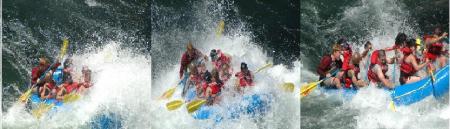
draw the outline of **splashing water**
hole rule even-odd
[[[29,113],[25,111],[24,106],[20,104],[15,104],[4,113],[2,119],[3,123],[3,127],[8,128],[87,128],[94,127],[96,122],[99,122],[100,116],[113,117],[116,121],[109,126],[111,128],[144,128],[149,127],[150,121],[148,112],[150,112],[149,106],[151,90],[151,60],[146,56],[137,54],[133,50],[121,47],[120,43],[111,41],[105,45],[90,52],[86,52],[81,54],[74,54],[72,57],[74,64],[74,71],[79,74],[83,65],[88,66],[92,71],[93,85],[86,94],[78,101],[66,105],[57,112],[49,112],[49,114],[38,120]]]
[[[268,57],[263,48],[256,45],[252,40],[252,34],[245,30],[245,23],[236,19],[225,19],[225,34],[220,37],[216,36],[215,30],[217,25],[220,20],[227,16],[227,11],[238,11],[233,7],[233,3],[227,3],[210,1],[192,2],[192,9],[188,9],[186,14],[175,11],[171,8],[163,5],[152,4],[152,27],[155,31],[152,32],[152,56],[155,61],[152,88],[152,107],[151,111],[152,119],[152,128],[208,128],[208,127],[221,128],[299,128],[300,114],[300,106],[299,97],[292,93],[285,93],[279,86],[285,82],[291,82],[298,86],[300,82],[298,75],[300,74],[300,65],[299,61],[292,61],[293,67],[289,68],[285,65],[279,64],[255,74],[255,86],[250,90],[246,91],[246,94],[269,94],[274,97],[271,98],[270,109],[266,114],[257,119],[247,116],[243,116],[237,119],[224,119],[220,123],[216,123],[214,119],[204,120],[197,120],[188,114],[184,105],[179,109],[174,111],[166,111],[165,104],[170,101],[181,98],[179,93],[176,92],[173,98],[169,100],[157,100],[162,94],[166,90],[176,85],[179,78],[178,72],[180,65],[178,64],[182,54],[185,50],[185,44],[189,41],[193,41],[194,46],[204,54],[209,54],[210,49],[219,49],[223,52],[230,55],[232,59],[231,65],[235,73],[239,71],[241,62],[246,62],[250,70],[255,70],[269,62],[275,57]],[[230,79],[225,85],[225,89],[222,94],[222,100],[218,105],[214,106],[219,114],[224,114],[228,111],[225,107],[231,104],[241,101],[240,96],[234,97],[230,94],[234,91],[226,89],[231,89],[234,85],[234,79]],[[196,22],[183,22],[182,26],[188,27],[179,27],[178,21],[183,19],[185,15],[190,15]],[[210,70],[212,66],[207,66]],[[210,65],[209,61],[206,65]]]
[[[358,128],[362,129],[371,128],[393,128],[397,129],[410,128],[420,129],[423,128],[449,128],[449,117],[448,94],[444,97],[438,100],[431,96],[417,103],[407,106],[396,107],[398,112],[394,112],[389,109],[390,94],[384,90],[370,86],[365,88],[360,89],[356,95],[350,100],[340,97],[336,97],[335,93],[320,92],[322,90],[317,90],[307,97],[302,99],[302,128],[341,128],[345,129],[350,128]],[[402,9],[402,4],[397,1],[376,0],[378,1],[360,0],[356,5],[345,8],[342,13],[340,19],[333,20],[329,20],[334,26],[325,30],[324,32],[333,35],[347,36],[354,49],[360,52],[363,50],[362,44],[366,41],[372,42],[374,50],[393,46],[395,37],[400,32],[404,32],[411,38],[416,38],[419,34],[423,33],[414,26],[418,25],[412,20],[410,20],[409,12]],[[302,77],[302,84],[316,80],[318,77],[315,72],[303,69],[301,73]],[[367,73],[366,62],[367,59],[363,59],[360,65],[361,71],[359,78],[364,78]],[[394,74],[394,65],[390,65],[387,75],[391,77],[395,74],[394,80],[398,80],[399,72],[397,67]],[[391,57],[395,54],[388,51],[387,56]],[[312,7],[307,8],[318,9]],[[304,64],[309,62],[301,62]]]

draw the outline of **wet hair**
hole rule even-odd
[[[437,28],[438,29],[441,31],[441,33],[437,35],[441,36],[443,29],[443,27],[439,24],[435,26],[433,30],[433,34]]]
[[[364,44],[364,48],[366,49],[370,46],[368,45],[372,45],[373,44],[369,41],[368,41]]]
[[[347,39],[344,37],[340,37],[342,38],[338,39],[337,43],[340,44],[342,44],[347,43]]]
[[[246,63],[244,62],[242,62],[241,65],[241,71],[243,69],[247,69],[248,71],[248,67]]]
[[[190,40],[187,45],[187,49],[190,50],[194,49],[193,48],[192,42]]]
[[[218,53],[217,52],[215,49],[212,49],[210,53],[210,56],[211,60],[212,60],[216,58]]]
[[[65,68],[72,66],[72,59],[71,58],[67,58],[64,62],[63,67],[64,65],[64,69]]]
[[[211,81],[211,77],[212,77],[210,72],[208,71],[206,71],[204,76],[204,80],[208,83],[212,82]]]
[[[408,39],[406,42],[406,46],[409,47],[414,47],[418,44],[416,44],[416,39]]]
[[[395,39],[395,45],[401,45],[399,46],[403,45],[403,44],[407,39],[407,35],[403,33],[398,33]]]
[[[357,65],[359,65],[359,63],[361,60],[360,56],[362,56],[357,52],[353,54],[352,58],[351,62],[352,60],[352,64]]]
[[[334,44],[332,48],[332,53],[337,52],[335,51],[340,51],[341,49],[341,48],[340,44]]]

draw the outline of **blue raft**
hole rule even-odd
[[[397,105],[409,105],[422,100],[427,97],[431,95],[432,95],[436,98],[437,98],[441,97],[447,93],[448,93],[449,87],[449,65],[446,66],[435,73],[435,82],[433,82],[430,76],[427,77],[417,82],[412,83],[403,85],[397,86],[395,88],[392,92],[391,96],[396,106]]]
[[[247,115],[253,118],[264,115],[269,109],[270,111],[270,104],[272,100],[272,96],[268,94],[255,94],[251,95],[247,95],[243,96],[241,102],[234,103],[227,106],[222,107],[216,106],[212,106],[202,105],[202,107],[192,114],[192,117],[197,120],[214,119],[216,123],[218,123],[224,119],[237,119],[241,117],[241,115]]]
[[[392,90],[384,89],[390,93],[393,101],[395,105],[409,105],[415,103],[424,99],[429,96],[433,95],[435,98],[439,98],[443,96],[448,93],[449,87],[449,64],[435,73],[435,82],[433,82],[430,76],[427,77],[417,82],[412,83],[403,85],[398,85]],[[320,87],[320,90],[324,93],[339,94],[343,93],[343,97],[348,100],[353,98],[352,97],[357,93],[357,89],[349,89],[345,88],[341,90],[342,89],[338,89],[326,88]]]

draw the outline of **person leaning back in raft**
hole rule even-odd
[[[342,88],[341,83],[339,78],[334,75],[330,74],[339,68],[341,67],[342,63],[339,59],[341,54],[340,47],[340,45],[336,44],[333,47],[331,54],[323,56],[317,69],[317,73],[320,75],[319,80],[325,79],[321,84],[321,86],[329,88]]]
[[[445,38],[447,38],[448,34],[447,32],[442,32],[442,27],[438,26],[437,27],[436,26],[432,35],[425,35],[424,38],[426,49],[424,52],[425,57],[430,60],[431,60],[432,63],[438,62],[437,68],[441,68],[445,66],[448,58],[443,55],[447,52],[445,52],[444,45],[443,43]],[[433,69],[434,70],[436,70],[435,65]],[[434,65],[429,65],[432,66]]]

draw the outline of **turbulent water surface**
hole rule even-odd
[[[153,72],[152,97],[152,128],[197,128],[201,127],[228,128],[299,128],[300,111],[298,94],[286,93],[279,88],[283,82],[291,82],[298,86],[300,82],[298,75],[300,74],[300,64],[298,60],[298,35],[299,27],[298,18],[299,14],[294,12],[298,7],[298,2],[292,1],[280,1],[275,3],[256,1],[238,1],[203,0],[199,1],[179,2],[156,1],[151,5],[152,15],[152,49]],[[174,111],[166,111],[165,104],[180,97],[177,91],[171,100],[158,100],[159,96],[166,90],[176,85],[178,78],[179,63],[182,54],[186,49],[186,45],[189,40],[193,42],[194,46],[203,53],[208,54],[211,49],[220,49],[232,57],[232,66],[235,72],[239,70],[240,62],[246,62],[250,70],[254,70],[269,62],[274,62],[274,66],[259,73],[255,74],[255,86],[245,94],[269,94],[273,96],[270,110],[264,115],[256,119],[248,116],[241,117],[237,119],[225,119],[218,123],[213,120],[196,120],[187,113],[185,107]],[[232,90],[224,90],[223,99],[216,108],[220,109],[232,103],[240,100],[232,99]],[[215,31],[220,20],[225,20],[225,30],[222,36],[217,36]],[[225,84],[226,89],[230,89],[235,84],[233,79]]]
[[[110,1],[88,0],[83,1],[59,0],[30,1],[24,0],[6,0],[2,2],[3,8],[3,29],[2,82],[2,120],[4,128],[88,128],[98,126],[98,121],[103,119],[111,122],[108,127],[143,128],[148,127],[150,123],[148,119],[149,115],[142,112],[149,112],[149,99],[151,79],[150,45],[149,40],[150,34],[149,19],[149,4],[146,0],[128,1]],[[82,65],[90,67],[93,72],[93,80],[94,86],[81,100],[69,105],[70,111],[63,111],[48,115],[38,120],[31,115],[23,105],[16,103],[20,94],[27,90],[32,67],[36,65],[38,61],[37,57],[48,56],[52,63],[60,49],[64,37],[71,42],[66,56],[73,57],[75,66],[75,72],[80,74]]]
[[[330,53],[331,46],[340,37],[346,37],[352,46],[354,51],[361,52],[363,43],[367,41],[371,41],[375,49],[385,48],[393,45],[396,34],[402,31],[412,38],[430,33],[433,27],[439,24],[443,26],[445,31],[448,32],[448,1],[441,1],[427,0],[423,1],[415,0],[400,0],[396,1],[388,0],[346,0],[342,1],[302,0],[300,8],[301,14],[301,56],[302,60],[301,67],[301,83],[303,84],[319,79],[315,71],[322,55]],[[320,90],[314,91],[311,95],[306,98],[302,99],[301,108],[301,128],[340,128],[344,129],[353,128],[396,128],[398,129],[409,128],[421,129],[426,128],[449,128],[449,117],[448,95],[439,100],[429,97],[422,101],[406,107],[398,107],[398,112],[392,112],[389,108],[390,97],[388,93],[383,90],[371,87],[367,87],[360,90],[351,100],[337,96],[335,94],[325,93]],[[388,75],[392,77],[393,73],[394,67],[390,65]],[[362,70],[360,77],[366,74],[366,70]],[[398,80],[399,71],[396,69],[397,76],[395,80]],[[365,69],[365,59],[361,68]],[[394,53],[388,53],[389,57]]]

